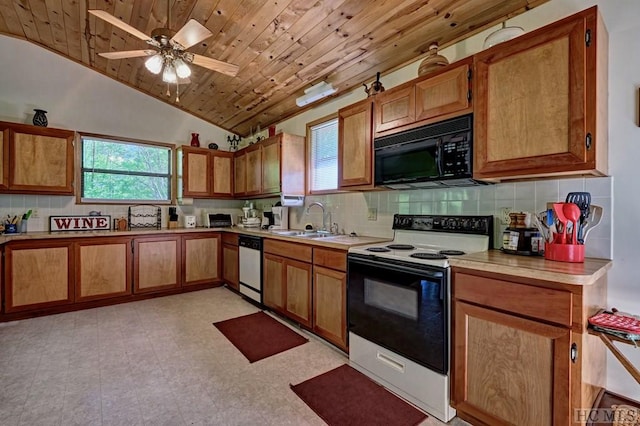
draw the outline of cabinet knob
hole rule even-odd
[[[572,343],[570,352],[570,356],[572,363],[575,363],[577,359],[578,355],[578,350],[577,345],[576,343]]]

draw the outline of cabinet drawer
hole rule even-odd
[[[278,255],[289,258],[311,263],[312,259],[312,247],[308,245],[293,243],[270,239],[265,239],[263,249],[264,252]]]
[[[318,266],[322,266],[333,269],[342,271],[346,271],[346,251],[328,249],[315,247],[313,250],[313,261],[314,265]]]
[[[238,246],[238,234],[232,233],[223,232],[222,235],[222,242],[225,244],[233,245]]]
[[[570,327],[572,323],[572,292],[557,290],[521,284],[513,282],[482,277],[461,273],[455,273],[453,280],[453,294],[455,299],[463,300],[533,318]]]

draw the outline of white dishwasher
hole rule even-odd
[[[258,237],[240,234],[239,239],[239,287],[240,293],[262,305],[262,238]]]

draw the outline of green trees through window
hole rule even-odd
[[[82,201],[147,201],[154,202],[171,201],[171,167],[172,149],[168,146],[163,146],[99,138],[82,135]]]

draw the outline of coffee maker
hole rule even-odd
[[[272,229],[288,229],[289,225],[288,224],[288,207],[274,206],[272,207],[273,225]]]

